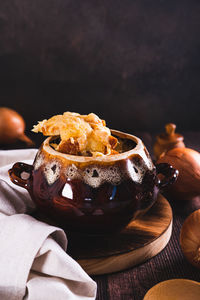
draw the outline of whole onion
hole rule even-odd
[[[184,254],[184,255],[189,262],[200,269],[200,209],[199,209],[190,214],[184,222],[184,223],[181,229],[180,238],[180,242],[181,248]]]
[[[175,148],[170,150],[158,159],[157,163],[169,163],[174,168],[179,171],[179,175],[177,180],[171,187],[167,188],[166,192],[167,196],[176,200],[190,200],[200,195],[200,153],[192,149],[188,148]]]
[[[25,128],[25,122],[21,115],[20,115],[15,111],[9,108],[4,107],[0,107],[0,144],[8,144],[16,142],[18,140],[20,140],[24,142],[29,146],[33,145],[34,144],[31,139],[26,136],[24,132]]]

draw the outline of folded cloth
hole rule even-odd
[[[67,246],[67,239],[63,230],[39,221],[35,219],[28,214],[34,211],[35,207],[27,191],[11,182],[8,175],[8,170],[14,163],[19,161],[32,164],[37,150],[35,149],[30,149],[26,150],[14,150],[0,151],[0,300],[62,300],[63,299],[76,300],[82,299],[87,300],[96,299],[96,284],[85,272],[76,261],[71,258],[66,252]]]

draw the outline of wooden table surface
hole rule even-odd
[[[97,283],[98,288],[96,300],[142,300],[147,291],[153,286],[158,283],[165,280],[177,278],[183,278],[200,281],[200,271],[187,262],[182,253],[179,242],[180,229],[186,217],[195,209],[200,208],[200,200],[193,205],[183,205],[179,211],[172,205],[173,211],[173,227],[172,236],[169,243],[163,251],[155,257],[144,263],[135,267],[126,270],[122,272],[98,276],[93,276],[93,278]],[[186,132],[184,134],[186,146],[194,149],[200,152],[200,132]],[[152,146],[156,136],[143,132],[133,133],[141,138],[152,156],[153,158],[152,150]],[[20,144],[15,146],[18,148],[22,147],[24,145]],[[1,149],[8,149],[8,147],[2,146]],[[10,150],[13,146],[9,146]]]

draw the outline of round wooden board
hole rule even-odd
[[[148,260],[162,251],[167,244],[171,236],[172,228],[172,210],[167,200],[160,194],[156,202],[146,214],[134,221],[130,222],[128,226],[122,231],[120,233],[106,236],[86,236],[73,234],[72,236],[68,235],[68,252],[83,268],[89,275],[98,275],[120,271],[134,266]]]

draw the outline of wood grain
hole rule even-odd
[[[199,300],[200,298],[200,283],[195,281],[184,279],[173,279],[161,282],[154,286],[148,291],[143,300],[180,300],[178,299],[185,300],[189,300],[187,299],[195,300]]]
[[[149,211],[144,215],[136,220],[131,222],[124,230],[119,233],[114,235],[100,236],[70,235],[68,234],[69,245],[68,248],[68,253],[79,262],[88,274],[93,275],[110,273],[120,271],[143,262],[159,253],[167,244],[170,238],[172,229],[172,211],[170,206],[166,199],[161,195],[159,195],[157,201]]]

